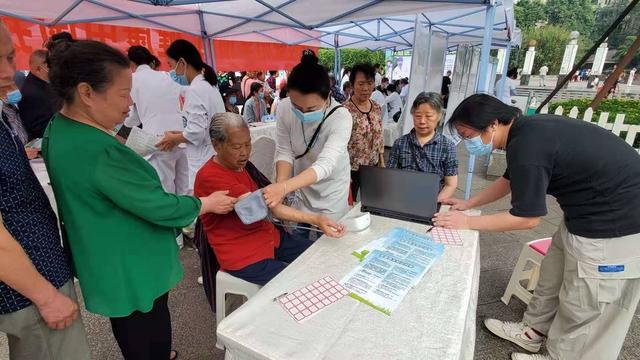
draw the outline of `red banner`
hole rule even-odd
[[[201,39],[195,36],[177,32],[153,29],[110,25],[94,23],[83,23],[48,27],[9,17],[1,17],[11,33],[16,49],[17,68],[21,70],[28,70],[28,62],[30,54],[35,50],[41,49],[46,41],[51,35],[63,31],[71,33],[74,38],[97,40],[108,44],[125,52],[131,45],[141,45],[146,47],[162,61],[161,69],[168,70],[165,51],[175,39],[186,39],[198,47],[204,59],[204,54]],[[217,71],[251,71],[273,69],[273,70],[290,69],[299,62],[302,50],[309,47],[301,46],[288,46],[283,44],[219,40],[214,40],[214,47]]]

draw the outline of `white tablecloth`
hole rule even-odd
[[[275,140],[276,138],[276,122],[270,123],[258,123],[261,125],[254,126],[250,126],[250,132],[252,141],[255,141],[258,137],[262,136],[266,136],[271,138]]]
[[[347,234],[341,239],[322,237],[317,242],[245,304],[220,323],[217,331],[218,339],[226,346],[226,359],[465,359],[473,359],[475,342],[475,318],[480,267],[478,240],[478,233],[474,231],[463,231],[464,247],[449,246],[417,286],[409,292],[397,309],[389,317],[349,297],[344,298],[299,325],[273,299],[279,295],[295,290],[327,275],[331,275],[338,281],[357,265],[358,261],[350,252],[377,238],[396,226],[401,226],[417,232],[424,232],[426,226],[382,217],[373,216],[371,227],[364,232]],[[359,212],[357,205],[351,212]]]

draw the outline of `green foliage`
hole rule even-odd
[[[521,0],[516,5],[514,11],[517,26],[523,30],[533,28],[539,23],[546,22],[548,19],[545,9],[545,5],[539,0]]]
[[[628,4],[631,0],[616,0],[610,5],[596,9],[594,27],[592,33],[591,40],[596,41],[615,20]],[[624,43],[626,37],[631,34],[640,34],[640,6],[636,6],[614,30],[608,37],[608,44],[610,48],[616,48]]]
[[[602,102],[592,118],[592,122],[596,122],[602,112],[609,112],[609,122],[612,122],[616,114],[626,114],[624,122],[628,124],[636,124],[640,125],[640,100],[607,99]],[[561,105],[563,108],[565,116],[575,105],[579,111],[579,118],[582,118],[585,111],[591,103],[592,99],[586,98],[584,99],[576,99],[554,102],[549,107],[549,113],[553,113],[557,107]]]
[[[569,40],[570,31],[562,27],[550,25],[539,28],[530,28],[523,31],[523,39],[518,64],[513,61],[512,66],[522,67],[524,63],[525,55],[528,48],[528,44],[530,40],[536,40],[537,42],[533,69],[535,74],[541,66],[545,64],[549,67],[550,74],[558,74],[565,47]],[[515,60],[513,56],[511,60]]]
[[[618,48],[618,50],[614,56],[616,60],[620,61],[628,51],[632,44],[635,40],[637,36],[627,36],[622,44]],[[628,68],[640,66],[640,50],[637,50],[631,61],[627,67]]]
[[[577,30],[582,36],[589,37],[593,28],[595,11],[591,0],[548,0],[545,7],[545,11],[547,15],[550,24],[563,26],[570,31]]]
[[[358,63],[367,62],[373,64],[378,64],[384,66],[385,60],[385,55],[384,51],[373,51],[366,49],[341,49],[341,67],[350,67]],[[319,49],[318,55],[319,59],[319,63],[328,69],[333,72],[334,62],[334,49]]]

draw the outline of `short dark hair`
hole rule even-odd
[[[346,88],[351,87],[352,87],[352,86],[351,82],[347,81],[345,81],[342,86],[342,88],[343,92]]]
[[[485,94],[474,94],[463,100],[453,112],[448,123],[451,127],[456,124],[462,124],[477,130],[482,131],[486,130],[496,119],[500,124],[507,125],[523,114],[520,109],[506,104],[491,95]]]
[[[154,61],[155,56],[151,54],[151,53],[146,47],[139,45],[134,45],[129,48],[127,52],[127,56],[131,62],[139,66],[142,65],[151,65]]]
[[[281,99],[285,99],[288,95],[288,87],[286,86],[282,88],[279,93],[279,98]]]
[[[375,80],[375,70],[373,66],[369,63],[359,63],[355,65],[354,65],[349,76],[349,80],[353,85],[355,82],[356,76],[358,73],[362,73],[368,81],[369,80]]]
[[[416,97],[413,102],[410,112],[413,113],[421,106],[419,105],[428,104],[440,115],[442,115],[443,109],[443,104],[442,99],[440,94],[435,92],[420,92]]]
[[[387,89],[385,89],[389,92],[396,92],[397,90],[397,88],[396,84],[392,83],[390,83],[387,87]]]
[[[517,74],[518,74],[517,68],[514,67],[514,68],[509,69],[507,73],[507,77],[512,78],[517,78]]]
[[[51,35],[51,37],[46,41],[45,46],[45,48],[49,51],[51,51],[51,49],[56,42],[61,41],[67,42],[71,42],[75,41],[73,37],[69,32],[64,31]]]
[[[389,78],[387,77],[382,77],[381,82],[389,82]]]
[[[319,64],[319,60],[312,50],[307,49],[303,51],[301,62],[293,68],[288,78],[288,85],[289,91],[295,90],[305,95],[312,94],[316,94],[325,99],[329,98],[330,88],[329,77],[327,69],[323,66]]]
[[[251,84],[250,89],[250,95],[252,96],[258,92],[259,92],[260,89],[264,88],[264,86],[262,83],[258,82],[255,82]]]
[[[183,39],[178,39],[171,43],[168,49],[167,47],[166,54],[173,60],[177,61],[181,58],[185,60],[190,65],[194,67],[198,71],[204,70],[203,78],[213,86],[218,86],[218,79],[214,69],[203,61],[199,51],[191,42]]]
[[[400,83],[404,84],[405,85],[409,84],[409,82],[408,78],[402,78],[401,80],[400,78]]]
[[[116,70],[128,69],[129,61],[123,53],[116,49],[101,42],[89,40],[77,40],[72,42],[66,41],[57,41],[52,44],[48,59],[50,84],[55,92],[67,103],[73,102],[77,85],[84,82],[90,85],[92,89],[98,92],[104,91],[112,81]]]

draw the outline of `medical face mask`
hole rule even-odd
[[[260,99],[264,99],[264,94],[263,92],[259,92],[258,95],[258,96]]]
[[[236,105],[237,101],[237,97],[235,96],[230,96],[228,100],[229,104],[234,105]]]
[[[21,101],[22,97],[21,93],[19,89],[17,89],[7,93],[6,98],[7,96],[7,101],[5,101],[9,104],[15,105],[19,103]]]
[[[483,143],[480,135],[470,139],[464,141],[465,146],[471,155],[475,155],[477,156],[490,154],[493,149],[493,139],[495,134],[495,130],[492,134],[490,142],[487,144]]]
[[[324,115],[325,109],[318,110],[310,112],[306,112],[304,113],[297,109],[293,107],[292,108],[293,112],[298,119],[303,123],[309,123],[318,121],[322,120],[322,119]]]
[[[260,189],[253,192],[241,200],[240,200],[234,205],[234,209],[243,224],[249,225],[267,218],[269,215],[269,209],[266,203],[261,189]]]
[[[183,86],[185,86],[189,85],[188,81],[185,74],[181,75],[176,74],[176,70],[180,62],[179,60],[177,64],[176,62],[176,67],[169,72],[170,75],[173,80],[177,83]]]

